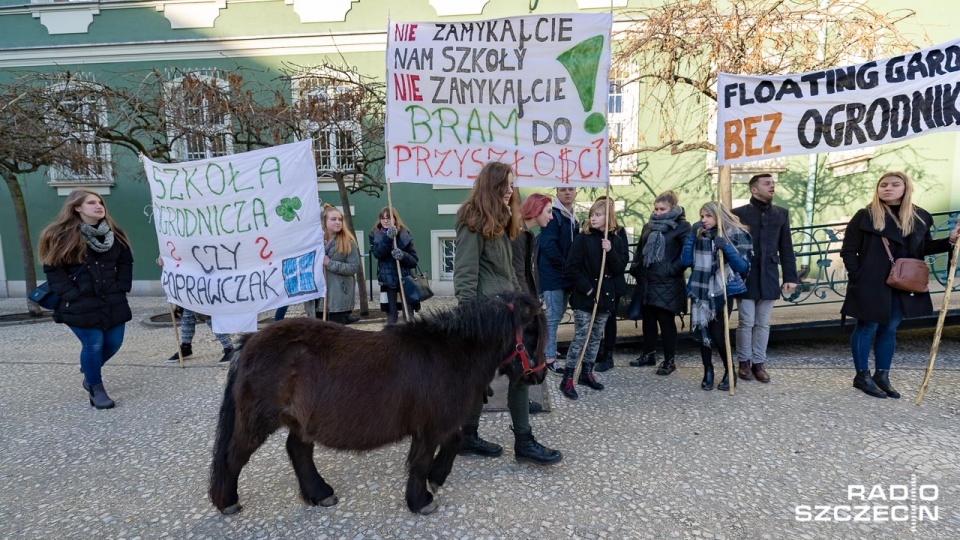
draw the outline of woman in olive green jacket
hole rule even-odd
[[[460,302],[479,297],[488,297],[504,292],[519,292],[521,289],[512,265],[512,239],[520,232],[519,196],[514,190],[514,176],[510,167],[500,162],[487,162],[480,172],[468,199],[461,207],[456,218],[456,241],[454,275],[455,295]],[[546,465],[562,460],[561,452],[543,446],[534,439],[529,422],[529,394],[527,385],[520,384],[508,390],[508,403],[515,436],[515,456],[517,460]],[[478,436],[479,419],[484,404],[479,400],[463,428],[464,443],[460,453],[496,457],[502,453],[502,447],[484,440]]]

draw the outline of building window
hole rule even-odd
[[[623,81],[619,79],[611,79],[609,84],[608,101],[608,113],[612,114],[623,113],[623,101],[624,97],[623,88]]]
[[[360,170],[361,142],[360,125],[358,121],[358,104],[361,96],[357,88],[322,76],[307,76],[294,79],[294,95],[306,132],[314,141],[314,149],[318,170],[318,177],[329,177],[331,172],[341,172],[352,173]]]
[[[93,185],[112,186],[114,182],[112,177],[110,148],[109,144],[99,141],[95,134],[96,126],[105,125],[108,121],[106,109],[103,101],[97,94],[98,89],[91,83],[70,83],[50,90],[56,95],[59,102],[57,117],[50,119],[66,136],[66,154],[68,162],[50,169],[50,184],[61,187]]]
[[[232,154],[232,139],[230,135],[230,117],[228,100],[226,94],[229,88],[228,82],[214,75],[198,72],[187,74],[168,83],[169,97],[167,116],[168,132],[171,142],[172,157],[179,161],[190,161],[212,158]]]
[[[440,238],[440,268],[439,279],[444,280],[453,280],[455,256],[455,238]]]

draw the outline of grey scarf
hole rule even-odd
[[[84,222],[80,224],[80,230],[84,239],[93,250],[99,253],[103,253],[110,250],[114,242],[114,232],[110,229],[106,219],[100,221],[96,229]],[[99,241],[98,237],[103,237],[103,241]]]
[[[663,261],[665,251],[665,241],[663,232],[669,230],[674,230],[677,226],[676,219],[685,212],[682,207],[676,206],[668,212],[662,215],[651,214],[648,222],[651,232],[643,249],[643,265],[649,267],[651,264]]]

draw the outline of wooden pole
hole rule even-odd
[[[179,331],[175,313],[174,305],[169,303],[168,304],[171,320],[173,325],[174,331],[177,347],[177,354],[179,358],[179,364],[181,368],[185,368],[184,359],[181,347]]]
[[[597,289],[594,303],[587,329],[587,333],[577,361],[573,375],[573,384],[576,385],[581,371],[582,364],[588,345],[596,315],[601,294],[605,268],[606,256],[607,252],[602,249],[600,270],[597,285]],[[608,180],[606,187],[605,196],[606,210],[606,214],[605,218],[609,224],[610,208],[610,184]],[[609,227],[606,227],[604,231],[604,240],[608,239]]]
[[[960,251],[960,240],[952,247],[952,257],[948,267],[948,276],[934,337],[923,380],[914,404],[920,406],[931,377],[940,341],[954,280],[954,276]]]
[[[735,395],[735,374],[733,370],[733,364],[729,333],[729,309],[726,285],[726,276],[723,251],[718,249],[718,259],[724,299],[723,319],[724,329],[724,344],[726,355],[726,367],[728,378],[730,395]],[[730,165],[719,166],[718,179],[718,199],[717,218],[718,236],[723,236],[722,208],[729,208],[732,204],[731,176]]]
[[[408,318],[408,305],[402,278],[402,269],[400,263],[400,261],[395,259],[397,269],[398,283],[401,299],[401,306],[403,313],[403,317],[404,321],[410,322]],[[392,199],[391,182],[387,180],[387,186],[388,206],[391,218],[391,221],[393,221],[394,212],[393,208]],[[397,229],[397,233],[392,240],[395,249],[398,247],[396,237],[399,233],[399,229]],[[393,227],[397,228],[399,226],[394,221]]]

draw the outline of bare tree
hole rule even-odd
[[[37,279],[27,210],[21,186],[23,176],[52,168],[66,173],[96,173],[103,170],[105,157],[97,151],[95,142],[88,132],[78,131],[57,117],[55,105],[73,110],[73,114],[90,116],[92,109],[83,98],[73,93],[72,73],[56,79],[57,85],[48,85],[46,77],[24,72],[0,88],[0,164],[0,171],[11,197],[23,265],[26,288],[28,292],[37,286]],[[29,314],[40,317],[42,309],[35,303],[25,300]]]
[[[917,46],[898,31],[897,25],[915,14],[907,9],[886,13],[874,11],[863,2],[855,0],[679,0],[656,7],[628,13],[635,21],[618,36],[618,47],[614,55],[614,68],[626,73],[637,73],[635,78],[623,82],[641,82],[644,99],[640,110],[650,111],[657,123],[653,135],[640,133],[641,147],[622,152],[620,156],[664,150],[677,154],[693,150],[717,151],[709,131],[711,114],[715,113],[717,76],[719,72],[756,75],[776,75],[811,71],[860,62],[913,49]]]

